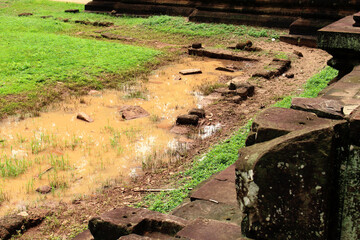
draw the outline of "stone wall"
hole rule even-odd
[[[113,11],[118,14],[145,15],[169,15],[188,16],[191,21],[206,22],[217,22],[254,25],[259,25],[271,27],[287,27],[295,20],[299,17],[312,18],[322,18],[336,20],[347,15],[360,11],[360,0],[326,1],[328,0],[306,0],[302,1],[296,0],[277,0],[273,1],[267,0],[229,0],[225,1],[183,0],[178,1],[168,0],[94,0],[85,6],[86,11],[101,11],[109,12]]]
[[[272,108],[266,110],[259,114],[254,120],[251,133],[248,138],[247,147],[239,151],[239,159],[236,164],[236,184],[238,201],[242,210],[246,216],[243,221],[242,230],[248,237],[256,239],[279,240],[292,239],[355,240],[360,239],[360,109],[360,75],[360,65],[336,83],[329,87],[316,99],[293,99],[292,109]]]

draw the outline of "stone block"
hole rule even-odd
[[[291,66],[291,62],[290,60],[286,60],[278,59],[274,58],[271,63],[266,66],[264,70],[261,70],[253,74],[252,77],[262,77],[268,79],[270,79],[274,77],[279,76],[286,72]]]
[[[315,125],[310,128],[296,131],[270,141],[244,148],[239,150],[239,159],[236,163],[236,179],[237,195],[240,206],[246,215],[242,225],[247,237],[258,239],[276,240],[283,239],[302,239],[309,239],[326,240],[331,239],[334,224],[338,220],[337,211],[333,209],[340,203],[336,188],[338,179],[339,164],[343,160],[337,156],[346,147],[340,136],[347,131],[347,121],[336,121],[332,123]]]
[[[191,109],[188,114],[191,115],[195,115],[199,117],[200,118],[204,118],[205,116],[205,111],[204,109],[194,108],[195,109]]]
[[[240,226],[234,224],[221,222],[220,221],[205,219],[197,219],[192,222],[184,228],[179,232],[177,233],[176,237],[181,237],[186,239],[201,240],[227,240],[231,239],[244,240],[247,238],[243,238]]]
[[[181,115],[177,117],[176,124],[179,125],[192,125],[196,126],[198,125],[199,117],[196,115],[184,114],[186,115]]]
[[[291,107],[292,109],[310,112],[314,113],[319,117],[334,119],[342,119],[344,118],[343,109],[343,105],[340,101],[324,99],[322,98],[293,98],[292,100]]]
[[[169,238],[173,236],[184,227],[188,223],[187,220],[174,216],[151,211],[146,209],[123,207],[105,213],[93,218],[89,222],[89,229],[96,240],[111,240],[120,238],[122,236],[128,235],[133,233],[139,235],[143,235],[146,233],[157,233],[161,235],[168,235]]]
[[[310,128],[314,126],[327,124],[331,123],[332,120],[329,119],[319,118],[313,113],[312,113],[291,109],[272,107],[274,108],[269,108],[263,111],[256,116],[254,120],[251,128],[251,132],[246,142],[247,146],[253,145],[253,144],[271,140],[294,131],[297,131],[303,129]]]
[[[232,206],[227,204],[221,203],[216,203],[204,200],[195,200],[182,205],[175,209],[171,214],[188,220],[194,220],[198,218],[203,218],[216,220],[226,222],[230,222],[236,224],[240,226],[243,218],[243,215],[238,206]]]

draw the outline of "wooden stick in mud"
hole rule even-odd
[[[39,177],[53,169],[53,167],[50,167],[44,171],[36,176],[35,178],[39,178]]]

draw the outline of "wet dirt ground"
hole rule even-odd
[[[179,137],[169,131],[174,124],[178,115],[186,114],[189,109],[196,107],[198,100],[197,87],[205,83],[209,84],[217,82],[223,72],[215,71],[215,67],[224,66],[230,61],[184,58],[181,63],[164,67],[153,72],[148,81],[140,86],[132,86],[122,92],[118,91],[91,92],[86,96],[79,98],[72,98],[65,102],[53,106],[49,112],[43,113],[39,117],[22,120],[8,119],[0,124],[0,139],[6,140],[0,147],[2,158],[12,159],[17,162],[26,164],[24,172],[15,177],[5,177],[0,181],[0,185],[8,199],[0,208],[1,213],[45,200],[71,201],[74,197],[92,193],[112,179],[127,181],[142,175],[144,170],[155,169],[160,165],[171,164],[178,159],[177,152],[185,149],[186,142],[179,143]],[[129,120],[122,119],[118,109],[125,105],[140,106],[149,113],[148,117]],[[184,76],[179,74],[180,70],[198,68],[202,69],[202,74]],[[76,118],[78,112],[83,112],[90,116],[95,122],[89,123]],[[48,194],[42,194],[34,191],[44,185],[53,187],[52,192]],[[234,73],[225,73],[230,77],[241,76],[243,72],[239,71]],[[135,93],[132,98],[128,97]]]
[[[265,50],[266,54],[251,55],[259,60],[257,64],[244,64],[241,71],[233,73],[226,73],[214,70],[217,66],[226,66],[231,62],[184,55],[178,63],[158,69],[149,76],[148,82],[134,90],[142,90],[146,99],[123,99],[129,93],[129,89],[123,92],[105,91],[100,94],[70,99],[56,106],[49,112],[41,113],[40,117],[17,121],[4,122],[1,128],[1,136],[12,135],[12,143],[0,149],[12,155],[12,150],[25,150],[28,156],[32,156],[29,140],[35,139],[38,131],[46,132],[48,136],[56,136],[61,147],[67,139],[69,147],[55,150],[51,145],[39,155],[49,154],[67,156],[70,168],[58,171],[58,175],[68,183],[66,188],[58,188],[47,196],[36,193],[33,189],[42,184],[48,184],[49,178],[55,171],[53,169],[43,175],[41,180],[37,176],[51,165],[42,164],[41,171],[35,167],[27,173],[13,179],[8,179],[0,184],[10,186],[8,190],[13,199],[1,207],[3,213],[10,209],[25,209],[26,204],[36,203],[29,209],[45,207],[53,212],[51,219],[23,234],[20,239],[45,239],[55,235],[66,239],[76,227],[83,228],[91,217],[116,207],[136,205],[146,193],[138,192],[139,189],[170,187],[176,172],[183,171],[194,156],[205,152],[210,146],[226,138],[263,108],[271,105],[284,96],[302,91],[301,86],[312,76],[323,68],[330,56],[321,50],[297,47],[278,42],[260,42],[258,46]],[[198,86],[206,82],[225,82],[236,75],[255,86],[255,95],[238,104],[222,101],[216,102],[205,107],[207,117],[200,123],[200,128],[194,130],[195,136],[204,126],[220,124],[222,129],[206,139],[199,138],[190,140],[191,146],[184,155],[174,158],[173,152],[165,152],[172,143],[188,141],[189,135],[181,136],[170,133],[170,129],[177,115],[186,113],[190,109],[198,105],[200,99],[194,92]],[[294,79],[281,76],[269,80],[250,77],[256,70],[264,68],[277,52],[286,52],[293,63],[287,73],[294,73]],[[126,121],[119,119],[118,108],[124,105],[139,105],[149,112],[150,116],[141,119]],[[199,67],[204,73],[190,76],[181,76],[182,80],[176,80],[179,70]],[[94,119],[94,123],[88,123],[75,119],[78,111],[84,111]],[[144,143],[145,152],[156,153],[156,158],[145,158],[138,143]],[[157,159],[142,171],[144,159]],[[26,192],[29,179],[33,179],[32,189],[31,193]],[[294,50],[301,51],[305,57],[300,58],[293,54]],[[74,136],[82,136],[72,150]],[[21,133],[23,141],[24,146],[20,144],[16,133]],[[120,131],[119,146],[113,140],[117,135]],[[101,165],[99,154],[106,163]],[[130,180],[132,176],[137,176],[135,181]],[[122,146],[120,153],[116,148]],[[128,143],[124,147],[123,141]],[[59,223],[56,228],[54,222]],[[101,186],[100,191],[95,191]],[[34,166],[38,166],[34,160]],[[113,181],[115,177],[119,181]]]

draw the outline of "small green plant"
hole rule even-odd
[[[159,115],[153,114],[149,117],[149,118],[151,122],[155,123],[159,123],[161,121],[161,117],[157,116]]]
[[[288,60],[289,58],[289,57],[286,53],[281,52],[277,53],[274,57],[275,58],[284,60]]]
[[[197,90],[201,92],[205,96],[210,94],[214,92],[216,89],[220,88],[227,87],[227,85],[222,83],[214,83],[209,82],[205,83],[197,87]]]
[[[124,99],[141,99],[146,100],[148,99],[147,92],[146,90],[140,91],[142,90],[135,90],[137,91],[132,91],[124,96]]]
[[[1,176],[4,177],[15,177],[25,172],[28,168],[33,163],[26,158],[25,157],[21,158],[15,158],[9,157],[6,155],[2,155],[4,156],[0,156],[0,168]]]

